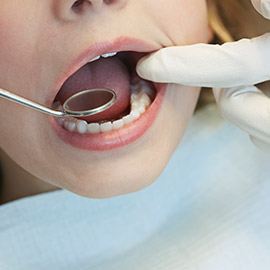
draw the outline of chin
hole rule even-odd
[[[154,167],[139,167],[129,168],[125,170],[113,170],[110,172],[106,172],[91,174],[82,175],[74,181],[66,181],[70,183],[67,185],[63,185],[62,188],[68,189],[68,190],[81,196],[96,199],[102,199],[109,198],[126,194],[140,191],[153,184],[158,177],[162,172],[167,163],[167,158],[166,160],[162,159],[157,162]]]
[[[98,160],[90,162],[87,167],[83,163],[79,168],[78,164],[73,164],[73,168],[69,168],[69,171],[65,170],[65,175],[62,174],[61,181],[55,181],[63,188],[84,197],[100,199],[113,197],[130,193],[137,192],[150,186],[156,181],[166,166],[179,140],[175,141],[173,137],[169,144],[165,140],[162,144],[157,139],[153,145],[152,132],[157,133],[154,128],[145,139],[142,147],[141,144],[135,145],[120,154],[117,150],[115,154],[105,157],[107,158],[102,157],[102,161]],[[158,147],[160,151],[156,151]]]

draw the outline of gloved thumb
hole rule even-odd
[[[219,45],[197,44],[192,45],[176,46],[163,48],[139,60],[136,70],[138,75],[143,78],[152,81],[160,83],[171,83],[180,84],[188,86],[199,86],[197,87],[212,85],[212,78],[216,78],[224,80],[224,72],[220,71],[216,72],[220,66],[216,59],[210,62],[209,60],[212,55],[212,59],[214,47],[219,48]]]
[[[270,32],[265,35],[251,39],[242,39],[236,42],[229,42],[222,45],[205,44],[203,43],[188,45],[169,47],[164,48],[140,60],[137,65],[137,72],[142,78],[161,83],[173,83],[189,86],[223,88],[227,88],[231,87],[256,84],[270,79],[270,53],[269,49],[270,43]]]
[[[252,3],[255,8],[259,13],[265,17],[265,18],[270,19],[270,0],[251,0]]]
[[[160,50],[140,59],[137,65],[136,71],[139,76],[145,79],[156,82],[169,83],[177,83],[177,79],[179,76],[179,70],[183,70],[180,66],[183,62],[177,59],[179,56],[179,47],[173,48],[175,47],[167,47]]]

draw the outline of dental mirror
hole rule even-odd
[[[38,111],[56,117],[79,117],[93,115],[104,111],[111,107],[115,103],[116,99],[116,95],[114,91],[110,89],[106,88],[97,88],[84,90],[73,95],[66,100],[63,105],[63,111],[59,111],[46,107],[35,102],[29,100],[17,95],[13,94],[6,90],[0,88],[0,97],[9,100]]]

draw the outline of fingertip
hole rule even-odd
[[[149,75],[147,73],[147,65],[146,61],[147,57],[142,57],[144,58],[141,58],[138,62],[136,66],[136,71],[138,75],[142,78],[147,79],[145,76]]]
[[[262,13],[261,13],[266,19],[270,19],[270,1],[268,0],[264,0],[261,5],[262,7]]]
[[[139,76],[144,79],[154,81],[156,80],[156,77],[159,77],[159,66],[160,66],[157,58],[152,54],[151,54],[144,57],[139,60],[136,66],[136,71]]]
[[[261,15],[267,19],[270,19],[270,0],[251,0],[252,3],[255,8]]]

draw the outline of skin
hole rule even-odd
[[[49,90],[73,59],[93,43],[104,40],[104,38],[113,39],[121,35],[143,39],[159,47],[210,42],[211,34],[208,26],[206,1],[202,0],[140,0],[92,1],[91,6],[87,0],[76,13],[71,7],[75,1],[53,0],[46,1],[30,0],[21,1],[9,0],[0,4],[0,86],[15,93],[44,104],[48,98]],[[150,184],[159,176],[182,137],[187,124],[194,111],[200,89],[173,85],[169,85],[163,106],[154,124],[144,136],[131,145],[115,150],[99,153],[80,150],[64,143],[56,135],[52,129],[47,116],[9,102],[0,99],[0,133],[1,161],[4,173],[2,196],[3,201],[60,188],[64,188],[83,196],[101,198],[137,191]]]

